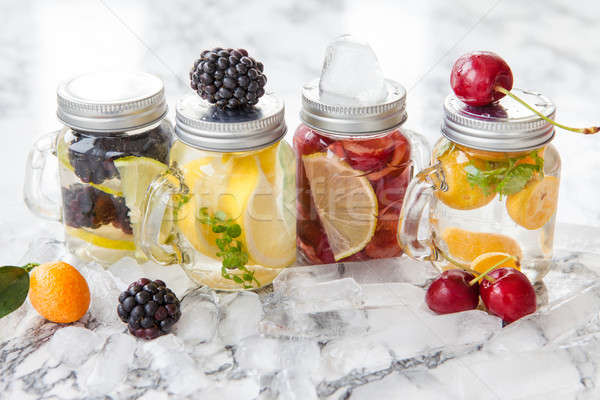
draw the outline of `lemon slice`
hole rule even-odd
[[[258,183],[247,204],[243,221],[243,230],[249,258],[257,264],[267,267],[276,268],[286,267],[295,261],[296,253],[296,243],[295,232],[290,232],[287,223],[281,214],[277,202],[278,194],[274,189],[265,175],[261,171]]]
[[[147,188],[154,179],[168,169],[166,165],[154,159],[144,157],[128,156],[114,160],[115,166],[119,172],[122,186],[123,194],[126,204],[129,209],[129,216],[133,226],[137,225],[141,216],[141,206],[143,202]]]
[[[471,262],[471,268],[477,272],[482,273],[486,271],[493,266],[497,264],[496,268],[509,267],[520,270],[519,264],[515,257],[510,254],[501,252],[491,252],[482,254],[476,258]]]
[[[96,246],[111,249],[118,250],[122,250],[135,251],[136,248],[134,242],[131,240],[123,240],[113,239],[101,236],[88,231],[83,229],[79,229],[70,227],[66,227],[66,233],[71,236],[92,244]]]
[[[354,254],[360,251],[367,245],[374,235],[378,213],[378,205],[376,196],[367,178],[363,176],[359,176],[360,172],[353,169],[337,157],[323,153],[316,153],[303,157],[303,163],[310,186],[313,199],[336,261]]]

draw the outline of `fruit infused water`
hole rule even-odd
[[[442,128],[442,137],[434,147],[431,158],[431,167],[423,171],[410,184],[402,213],[402,224],[399,231],[399,239],[408,254],[416,258],[433,260],[440,269],[459,267],[481,273],[491,266],[504,260],[512,267],[522,270],[532,282],[541,280],[550,268],[560,179],[560,158],[555,147],[550,143],[554,136],[553,126],[509,97],[503,98],[497,102],[486,106],[469,106],[453,95],[449,95],[445,102],[445,116]],[[537,107],[538,111],[550,118],[555,114],[555,107],[550,100],[539,94],[512,89]],[[426,239],[418,237],[421,215],[427,205],[429,209],[428,222],[430,237]]]
[[[203,51],[190,72],[191,86],[198,94],[184,96],[177,102],[175,131],[176,139],[170,153],[170,169],[152,181],[144,201],[140,246],[149,257],[162,264],[180,264],[191,279],[200,284],[222,290],[255,289],[269,284],[286,267],[294,263],[296,256],[295,175],[295,158],[291,147],[282,139],[286,132],[283,101],[274,94],[265,92],[266,77],[263,73],[264,65],[250,57],[245,49],[215,49]]]
[[[426,146],[419,136],[400,127],[406,118],[405,103],[406,90],[398,83],[385,79],[371,47],[348,36],[342,36],[329,45],[320,79],[305,85],[302,93],[303,107],[301,114],[302,124],[298,127],[293,140],[298,159],[297,170],[297,238],[300,262],[307,264],[322,264],[340,261],[355,261],[399,256],[403,253],[396,240],[397,226],[405,191],[415,167],[415,161],[419,164]]]
[[[143,73],[112,73],[92,73],[73,78],[58,87],[58,116],[65,126],[62,130],[50,134],[39,140],[30,155],[25,190],[25,201],[35,213],[56,219],[61,219],[65,227],[66,241],[70,251],[81,257],[109,264],[124,256],[142,256],[136,251],[134,235],[139,216],[138,207],[133,195],[144,181],[142,169],[126,167],[132,164],[155,164],[166,167],[173,134],[172,125],[165,118],[167,110],[162,82],[159,78]],[[57,155],[61,197],[61,204],[52,204],[44,199],[37,185],[43,174],[43,164],[38,162],[49,154]]]

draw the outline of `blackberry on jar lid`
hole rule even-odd
[[[76,130],[94,132],[122,132],[145,127],[159,121],[166,115],[168,107],[165,100],[163,83],[161,79],[151,74],[139,72],[96,72],[82,75],[69,80],[61,84],[57,90],[57,116],[66,125]]]

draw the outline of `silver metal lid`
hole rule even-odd
[[[303,86],[302,99],[302,109],[300,113],[300,118],[305,124],[314,129],[327,133],[354,136],[368,135],[392,129],[402,124],[407,119],[406,108],[406,91],[403,86],[396,82],[386,79],[388,90],[387,98],[380,104],[372,105],[333,105],[324,103],[320,98],[319,91],[319,80],[317,79]]]
[[[61,84],[57,90],[57,116],[66,125],[77,130],[101,132],[120,132],[134,129],[149,125],[159,120],[165,116],[168,108],[165,99],[163,81],[154,75],[138,72],[107,72],[90,73],[73,78]]]
[[[224,152],[234,152],[258,149],[279,141],[285,134],[287,130],[284,118],[284,103],[279,97],[271,93],[266,93],[252,109],[235,111],[222,111],[193,93],[178,100],[176,107],[176,115],[175,132],[177,137],[190,146],[204,150]]]
[[[544,146],[554,138],[554,126],[537,115],[507,95],[495,104],[481,107],[473,107],[464,103],[452,94],[447,97],[444,104],[444,118],[441,129],[444,136],[457,144],[477,149],[495,152],[513,152],[530,150]],[[541,113],[549,118],[553,119],[556,111],[555,105],[546,97],[538,93],[513,88],[512,92],[534,107]]]

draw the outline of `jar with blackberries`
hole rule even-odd
[[[36,141],[28,157],[24,191],[24,199],[30,210],[38,216],[63,221],[66,233],[66,241],[70,251],[78,256],[108,264],[126,255],[143,257],[141,252],[136,252],[134,236],[139,220],[139,207],[148,182],[156,175],[166,169],[173,133],[172,124],[165,118],[167,111],[163,83],[158,77],[146,73],[98,72],[79,76],[62,83],[57,90],[57,117],[65,126],[61,129],[43,136]],[[46,191],[47,161],[52,154],[58,161],[58,176],[60,184],[60,201],[55,201]]]

